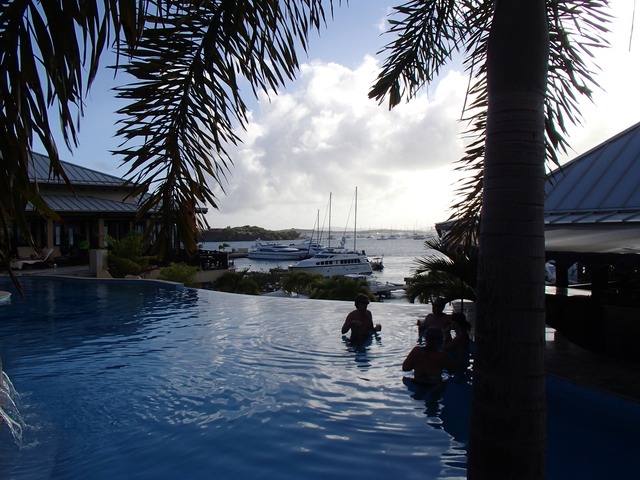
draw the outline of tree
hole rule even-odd
[[[390,108],[430,81],[454,52],[465,50],[467,67],[474,81],[469,87],[467,110],[471,138],[462,166],[472,173],[460,190],[464,198],[456,207],[463,212],[464,223],[473,225],[480,217],[479,260],[477,286],[476,348],[468,470],[468,478],[544,478],[546,429],[544,349],[544,202],[545,158],[556,161],[558,150],[566,150],[565,119],[577,121],[577,92],[590,96],[591,72],[579,54],[598,44],[604,31],[606,1],[502,0],[492,2],[414,1],[397,8],[402,19],[393,21],[391,30],[398,38],[386,48],[391,53],[369,96],[382,100],[388,96]]]
[[[421,303],[427,303],[438,297],[442,297],[448,302],[458,299],[466,299],[475,301],[476,295],[475,290],[477,275],[477,248],[472,245],[462,245],[456,242],[447,241],[446,237],[429,239],[424,242],[424,247],[433,252],[417,259],[415,272],[406,291],[407,298],[412,304],[417,297]]]

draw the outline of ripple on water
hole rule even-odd
[[[20,409],[25,421],[22,448],[0,437],[0,448],[11,455],[0,455],[0,470],[7,479],[133,478],[249,478],[308,479],[365,477],[369,479],[460,478],[465,474],[470,387],[450,382],[441,397],[420,399],[402,383],[401,361],[416,342],[415,319],[426,314],[424,306],[371,303],[374,321],[383,324],[382,332],[364,348],[354,349],[341,337],[340,328],[353,303],[341,302],[263,298],[190,290],[180,291],[135,284],[54,281],[25,279],[28,300],[16,300],[1,309],[0,342],[4,364],[22,398]]]

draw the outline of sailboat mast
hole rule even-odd
[[[331,245],[331,206],[332,196],[332,192],[330,192],[329,205],[329,212],[328,231],[328,247],[332,246]]]
[[[356,185],[355,194],[355,199],[354,220],[354,251],[356,251],[357,228],[357,195],[358,189]]]

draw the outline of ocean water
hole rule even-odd
[[[423,240],[415,240],[411,238],[403,238],[383,240],[379,240],[368,238],[356,238],[356,250],[364,250],[370,258],[374,256],[383,256],[384,269],[380,272],[373,272],[379,281],[404,284],[405,278],[410,277],[415,273],[416,263],[416,258],[435,253],[425,248]],[[244,258],[239,258],[234,260],[236,268],[240,270],[247,269],[251,271],[267,271],[273,268],[287,268],[292,262],[277,262]],[[233,248],[250,248],[254,242],[226,242]],[[214,250],[224,242],[206,242],[203,247]],[[354,247],[353,238],[349,238],[344,246],[350,249]],[[338,240],[331,240],[331,246],[338,246]],[[286,244],[297,243],[297,241],[285,241]],[[326,245],[327,241],[322,243]]]
[[[11,412],[21,423],[18,437],[0,427],[0,479],[301,479],[348,478],[457,479],[465,477],[471,387],[468,382],[449,382],[441,397],[419,398],[402,383],[401,362],[416,342],[415,319],[425,314],[425,305],[374,303],[369,308],[383,329],[365,348],[353,349],[339,331],[346,314],[354,307],[351,302],[255,297],[200,290],[170,288],[151,282],[23,278],[27,299],[14,295],[10,303],[0,306],[0,353],[4,368],[16,391],[10,395],[18,410]],[[639,444],[640,406],[551,383],[549,398],[549,447],[547,479],[632,478]],[[7,278],[0,277],[0,291],[13,289]]]

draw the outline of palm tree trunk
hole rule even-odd
[[[488,47],[488,88],[489,96],[477,290],[476,351],[468,465],[468,479],[544,479],[546,438],[546,415],[544,353],[544,158],[544,102],[548,68],[549,38],[544,0],[497,0]]]

